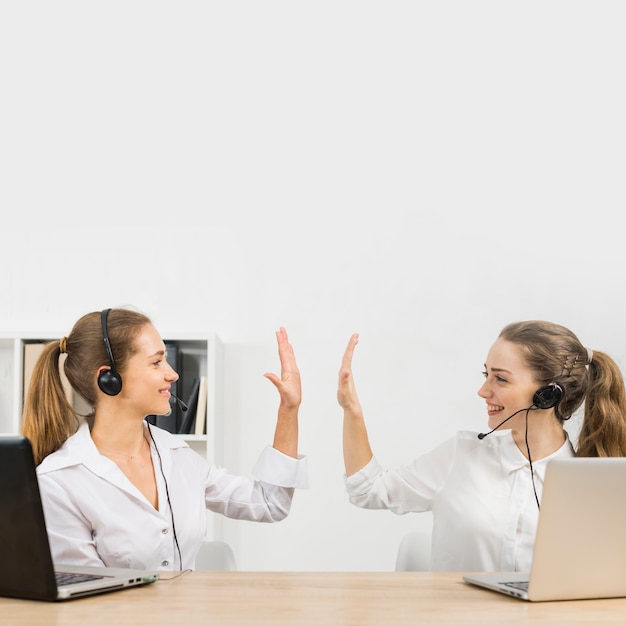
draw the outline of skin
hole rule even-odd
[[[272,373],[265,373],[265,377],[272,382],[279,392],[280,400],[277,419],[277,424],[274,436],[273,447],[285,454],[294,458],[298,458],[298,413],[302,395],[301,390],[301,380],[293,349],[289,342],[286,330],[282,326],[276,334],[281,371],[280,377]]]
[[[516,411],[531,406],[534,393],[541,385],[535,380],[532,370],[524,363],[520,349],[516,344],[498,338],[489,351],[485,365],[485,381],[477,394],[486,401],[489,429],[493,428]],[[359,335],[352,334],[343,356],[338,378],[337,401],[344,411],[343,432],[343,448],[345,472],[349,476],[360,470],[371,460],[373,455],[369,440],[361,406],[358,397],[352,371],[352,362]],[[565,441],[565,432],[553,409],[530,411],[528,440],[533,460],[541,459],[559,449]],[[528,456],[525,437],[527,412],[523,411],[508,421],[501,428],[511,429],[515,441],[522,454]]]
[[[350,338],[342,360],[339,376],[337,396],[339,404],[344,409],[343,434],[343,445],[344,463],[346,475],[350,476],[366,465],[371,459],[373,455],[370,445],[361,406],[357,394],[352,371],[352,358],[359,339],[359,334],[353,334]]]
[[[516,411],[531,406],[534,393],[542,385],[535,379],[533,371],[525,364],[519,345],[499,338],[489,350],[485,365],[485,381],[477,394],[486,401],[489,429],[495,428],[501,422]],[[529,414],[528,442],[534,459],[541,459],[556,451],[565,442],[565,433],[560,421],[556,416],[553,408],[542,410],[533,410]],[[511,429],[514,440],[523,454],[527,457],[526,436],[526,412],[523,411],[508,421],[501,427]]]
[[[146,497],[153,507],[158,508],[156,481],[149,447],[144,430],[144,418],[150,414],[165,414],[169,409],[170,387],[179,377],[166,360],[165,346],[157,330],[149,323],[142,330],[136,340],[136,352],[129,360],[124,370],[119,372],[123,380],[122,392],[115,396],[109,396],[100,391],[91,428],[91,436],[100,453],[114,461],[131,481]],[[281,328],[276,333],[281,370],[280,376],[266,372],[265,377],[272,382],[279,392],[280,400],[273,446],[284,454],[297,458],[298,424],[298,413],[301,400],[301,381],[293,350],[285,329]],[[103,366],[96,374],[105,369],[110,368]]]

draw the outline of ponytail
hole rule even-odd
[[[606,353],[594,351],[592,360],[589,366],[589,384],[585,399],[584,419],[578,438],[577,455],[584,457],[595,457],[626,456],[626,398],[623,377],[617,364]]]
[[[59,370],[59,358],[61,354],[60,341],[56,340],[49,343],[45,346],[34,367],[29,388],[25,400],[22,418],[22,434],[30,440],[32,446],[36,464],[40,463],[46,456],[59,448],[79,428],[77,415],[67,398]]]
[[[557,383],[566,391],[555,412],[556,417],[562,421],[569,419],[584,403],[584,418],[578,438],[577,455],[589,457],[626,456],[626,394],[623,376],[616,362],[605,353],[587,349],[572,331],[560,325],[544,321],[532,320],[509,324],[500,332],[500,337],[519,346],[526,363],[533,371],[537,383],[542,386]]]

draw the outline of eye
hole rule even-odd
[[[503,383],[508,383],[507,379],[506,379],[499,375],[495,374],[494,377],[496,381],[496,382]],[[488,377],[488,372],[483,370],[482,374],[485,379],[489,378]]]

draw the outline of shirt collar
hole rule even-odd
[[[518,447],[513,438],[512,431],[508,430],[497,437],[501,445],[501,456],[503,469],[508,473],[512,473],[521,469],[529,467],[529,461],[523,454]],[[569,457],[576,456],[568,434],[565,430],[565,440],[562,446],[550,455],[536,461],[533,460],[533,468],[537,475],[543,480],[545,476],[546,467],[548,462],[555,457]]]
[[[43,473],[78,465],[83,465],[96,474],[104,477],[111,478],[111,471],[117,473],[116,466],[107,458],[100,454],[91,437],[89,425],[86,420],[82,420],[77,432],[68,439],[60,449],[45,458],[40,465],[39,471]],[[152,435],[160,450],[184,447],[189,447],[182,437],[177,437],[156,427],[151,429]],[[146,423],[143,428],[149,428]]]

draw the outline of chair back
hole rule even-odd
[[[233,571],[237,569],[235,556],[229,544],[223,541],[210,541],[204,540],[196,558],[196,570],[211,571]]]
[[[431,563],[431,540],[430,533],[423,531],[413,531],[405,535],[401,541],[398,548],[396,562],[395,571],[430,571]]]

